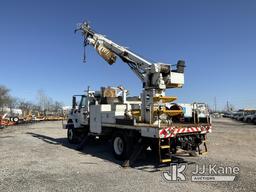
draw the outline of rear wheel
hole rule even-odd
[[[131,152],[131,143],[129,139],[125,134],[121,132],[118,132],[114,134],[112,141],[112,146],[114,155],[116,159],[120,160],[124,160],[128,158]]]

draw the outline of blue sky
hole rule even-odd
[[[41,89],[49,96],[66,104],[70,105],[72,95],[82,93],[88,85],[96,89],[102,86],[122,85],[128,89],[132,95],[138,95],[141,90],[141,83],[124,62],[119,61],[110,67],[91,47],[87,47],[87,64],[82,62],[83,55],[82,38],[80,34],[72,33],[78,23],[88,19],[96,31],[108,36],[112,40],[127,47],[145,57],[154,61],[174,64],[180,59],[186,60],[185,83],[183,89],[172,89],[167,91],[168,94],[178,96],[180,102],[204,101],[212,105],[216,96],[217,100],[217,106],[220,110],[226,104],[227,100],[238,108],[247,107],[256,107],[256,91],[255,87],[256,79],[256,1],[250,0],[192,0],[162,0],[140,1],[132,0],[128,1],[114,0],[102,1],[98,0],[90,1],[46,0],[42,1],[34,0],[15,1],[11,0],[2,0],[0,5],[0,83],[11,89],[11,95],[36,102],[36,92]]]

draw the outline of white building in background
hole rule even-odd
[[[5,113],[11,113],[17,115],[17,116],[22,115],[22,110],[21,109],[9,108],[5,107],[1,110]]]
[[[63,113],[66,115],[69,113],[72,108],[71,106],[64,106],[63,108],[62,106]]]
[[[72,109],[72,107],[70,106],[65,106],[61,108],[65,111],[68,111]]]

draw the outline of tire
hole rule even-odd
[[[117,132],[113,134],[112,145],[113,153],[116,159],[121,160],[125,160],[130,157],[131,151],[131,142],[127,136],[122,132]]]
[[[77,132],[74,127],[69,127],[67,130],[67,137],[70,144],[77,144],[78,142]]]
[[[255,125],[256,123],[256,119],[255,117],[252,121]]]
[[[248,123],[252,123],[252,121],[249,117],[246,121]]]
[[[19,119],[18,117],[14,117],[12,118],[13,122],[17,122],[16,123],[20,120]]]

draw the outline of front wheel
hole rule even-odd
[[[131,145],[128,137],[124,134],[120,132],[121,133],[115,133],[112,140],[112,146],[114,155],[116,159],[120,160],[124,160],[128,158],[131,152]]]
[[[69,143],[74,144],[76,144],[78,142],[76,130],[73,128],[68,128],[67,131],[67,136]]]

